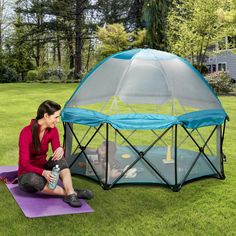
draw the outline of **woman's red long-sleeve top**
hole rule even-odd
[[[43,170],[44,171],[43,167],[47,160],[47,158],[48,146],[50,142],[53,152],[59,147],[60,147],[59,135],[58,131],[56,127],[52,128],[49,128],[45,130],[43,137],[39,145],[39,150],[35,151],[33,143],[32,134],[32,127],[34,120],[32,120],[29,125],[23,128],[20,134],[19,139],[19,153],[18,172],[18,176],[29,172],[33,172],[42,175]],[[38,127],[38,135],[40,132],[41,127],[39,124]]]

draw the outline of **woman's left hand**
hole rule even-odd
[[[62,147],[58,147],[54,152],[53,155],[52,160],[57,161],[55,160],[59,160],[63,157],[64,153],[64,149]]]

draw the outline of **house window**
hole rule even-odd
[[[207,66],[208,73],[212,73],[218,71],[227,71],[227,63],[225,62],[219,62],[221,63],[213,64],[209,64],[205,65]]]
[[[226,71],[226,63],[218,63],[218,71]]]
[[[209,73],[211,73],[212,65],[207,65],[208,74]]]
[[[216,72],[216,64],[212,64],[212,72]]]

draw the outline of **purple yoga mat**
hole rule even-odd
[[[12,194],[14,198],[26,217],[30,218],[43,217],[59,215],[72,214],[84,213],[93,212],[93,209],[83,200],[81,200],[82,206],[77,208],[70,207],[67,203],[63,202],[62,197],[58,197],[46,195],[38,193],[34,194],[24,192],[20,190],[17,184],[6,184],[8,189]],[[3,172],[12,171],[16,170],[17,166],[0,166],[0,174]]]

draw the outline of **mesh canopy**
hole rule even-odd
[[[214,114],[219,113],[220,119],[216,124],[222,123],[226,115],[220,102],[205,79],[195,68],[182,58],[172,54],[160,51],[149,49],[134,49],[113,55],[105,59],[94,68],[82,81],[72,96],[66,104],[62,114],[64,121],[70,122],[69,119],[76,123],[84,124],[79,117],[82,111],[77,109],[86,109],[85,117],[91,117],[91,110],[100,113],[92,114],[92,117],[99,117],[99,123],[102,115],[102,121],[110,123],[109,119],[115,120],[118,117],[106,117],[123,113],[129,115],[125,117],[121,119],[130,119],[130,114],[136,114],[136,117],[132,115],[133,124],[142,120],[149,120],[149,118],[140,116],[140,114],[157,115],[162,114],[166,116],[164,119],[169,120],[171,116],[179,116],[189,112],[208,111],[208,117],[212,110]],[[75,114],[76,118],[75,120],[71,114]],[[158,128],[156,125],[149,128]],[[153,120],[153,116],[148,116]],[[177,119],[176,124],[180,123]],[[97,123],[95,119],[93,123]],[[130,126],[131,130],[134,127]]]
[[[131,51],[116,54],[106,59],[95,68],[82,82],[65,107],[72,107],[103,102],[105,103],[118,98],[126,104],[163,104],[176,99],[182,106],[188,106],[199,109],[220,109],[222,108],[220,103],[201,74],[194,69],[190,64],[182,59],[172,54],[155,50],[147,49],[136,49],[128,58],[127,55]],[[137,114],[140,111],[136,110]]]

